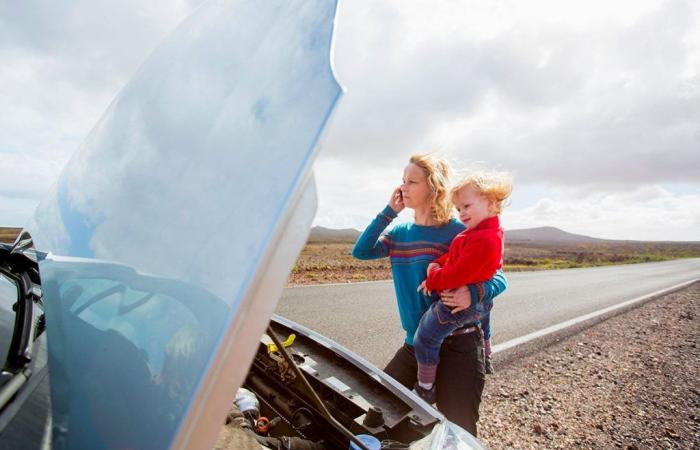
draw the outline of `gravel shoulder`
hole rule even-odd
[[[638,449],[657,448],[700,449],[700,282],[687,288],[657,299],[629,312],[612,318],[537,353],[515,361],[506,366],[496,366],[497,374],[488,376],[481,409],[479,437],[489,449],[584,448],[588,449],[611,448]]]

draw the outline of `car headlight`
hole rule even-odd
[[[445,420],[434,427],[431,434],[422,439],[411,444],[410,450],[487,450],[478,440],[465,430],[455,424]]]

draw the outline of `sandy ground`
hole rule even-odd
[[[574,448],[597,449],[700,449],[700,282],[685,289],[653,301],[627,313],[608,320],[542,351],[511,363],[506,367],[496,367],[497,373],[488,377],[481,410],[479,438],[491,449],[563,449]]]
[[[686,257],[700,257],[700,243],[657,243],[651,242],[583,244],[541,243],[520,244],[506,242],[505,257],[505,273],[525,271],[575,268],[638,263],[676,259]],[[313,284],[342,283],[391,279],[391,266],[388,257],[374,260],[359,260],[351,256],[352,243],[309,243],[303,248],[287,281],[287,286],[297,286]]]

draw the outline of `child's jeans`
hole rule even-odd
[[[413,341],[418,368],[418,381],[430,383],[434,382],[439,358],[440,348],[444,339],[457,329],[466,325],[475,323],[488,314],[493,304],[489,302],[478,303],[465,310],[452,315],[452,309],[440,301],[435,301],[423,315],[420,322]]]

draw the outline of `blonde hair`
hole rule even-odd
[[[419,153],[411,156],[409,162],[423,169],[426,174],[427,182],[432,191],[430,199],[431,207],[431,212],[435,220],[441,225],[448,223],[452,216],[452,207],[450,197],[449,198],[451,172],[449,164],[446,160],[427,154]]]
[[[483,171],[476,171],[470,173],[466,176],[456,185],[451,189],[451,196],[454,197],[458,191],[466,187],[471,187],[478,193],[484,196],[489,200],[494,202],[494,209],[496,214],[500,214],[505,206],[509,205],[506,201],[512,192],[513,186],[512,175],[507,172]]]

